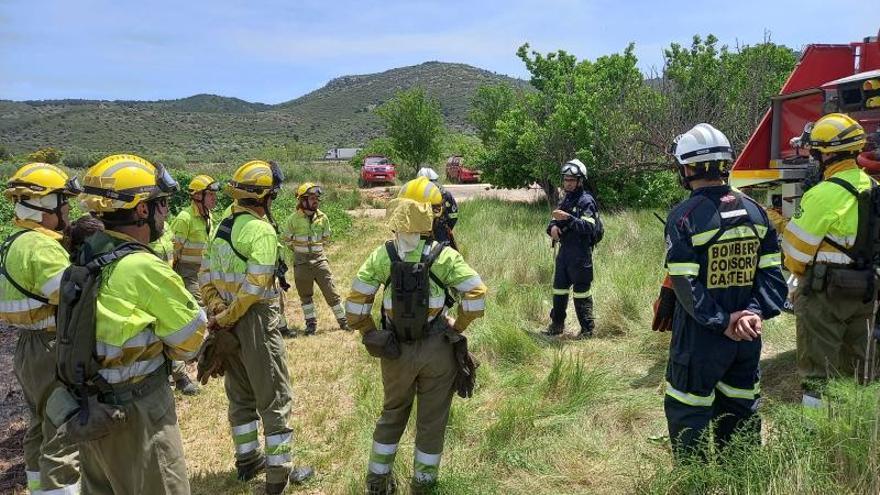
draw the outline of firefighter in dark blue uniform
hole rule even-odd
[[[578,338],[591,338],[594,329],[593,300],[590,291],[593,275],[592,249],[601,237],[602,227],[596,203],[592,196],[583,189],[587,176],[586,166],[575,158],[562,166],[563,187],[565,195],[558,208],[552,212],[552,219],[547,228],[547,233],[555,242],[559,242],[561,246],[556,257],[553,287],[553,305],[550,316],[551,322],[544,334],[551,336],[559,335],[563,333],[570,290],[580,327]]]
[[[425,177],[436,185],[440,189],[442,197],[442,204],[438,215],[435,210],[435,218],[433,226],[433,238],[438,242],[447,242],[451,248],[459,250],[453,232],[453,230],[458,220],[458,206],[456,201],[452,194],[439,184],[439,175],[432,169],[428,167],[423,167],[418,171],[417,176]]]
[[[732,149],[725,135],[708,124],[700,124],[674,140],[673,148],[683,185],[692,192],[691,197],[676,206],[669,215],[666,224],[666,267],[670,278],[660,297],[674,297],[677,303],[658,306],[675,309],[671,319],[672,338],[666,376],[665,410],[674,453],[680,457],[700,453],[695,448],[709,425],[715,422],[714,441],[722,449],[736,431],[749,435],[749,440],[760,444],[760,420],[756,413],[759,399],[759,368],[762,322],[778,315],[787,295],[787,286],[780,269],[781,257],[776,233],[765,212],[757,203],[725,184],[726,173],[732,161]]]

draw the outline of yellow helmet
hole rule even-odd
[[[193,178],[189,184],[188,189],[189,193],[193,194],[204,191],[211,191],[215,192],[220,190],[220,186],[218,182],[210,176],[202,174]]]
[[[236,200],[245,199],[260,199],[270,196],[274,198],[281,187],[284,177],[277,163],[254,160],[246,163],[238,168],[225,188],[226,193]]]
[[[299,199],[306,195],[310,194],[314,194],[320,196],[324,193],[321,187],[313,183],[309,182],[305,182],[298,187],[296,193],[296,198]]]
[[[4,197],[14,201],[43,196],[54,193],[59,193],[70,196],[76,196],[82,192],[82,187],[76,177],[71,178],[61,169],[54,165],[42,163],[30,163],[20,167],[7,181]]]
[[[90,168],[84,177],[84,192],[83,203],[88,210],[95,213],[103,213],[134,208],[141,202],[170,195],[178,189],[178,184],[161,164],[155,166],[146,160],[136,155],[119,154],[108,156]]]
[[[863,91],[865,99],[865,107],[868,109],[880,108],[880,79],[868,79],[863,84]]]
[[[409,181],[402,186],[397,197],[400,199],[409,199],[417,202],[429,204],[433,206],[438,206],[442,205],[442,195],[438,186],[425,177],[421,176]]]
[[[832,113],[824,116],[815,122],[809,132],[809,145],[811,150],[816,150],[823,153],[832,153],[852,151],[860,151],[866,145],[866,134],[862,126],[848,115],[840,113]]]

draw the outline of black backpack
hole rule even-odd
[[[97,255],[82,264],[72,264],[64,272],[60,286],[57,326],[56,351],[57,355],[57,377],[85,406],[88,396],[110,390],[110,386],[98,372],[102,368],[96,354],[96,305],[104,268],[130,254],[137,252],[151,252],[145,245],[129,242],[117,246],[111,250]],[[88,408],[82,407],[81,414],[88,414]]]
[[[853,259],[853,269],[864,272],[867,286],[863,298],[865,303],[871,301],[875,298],[875,281],[877,277],[877,271],[880,267],[880,185],[871,177],[871,187],[860,192],[850,183],[837,177],[833,177],[826,180],[845,189],[857,199],[858,217],[858,224],[856,238],[852,247],[847,248],[826,236],[824,241]]]
[[[382,315],[383,326],[394,331],[399,341],[409,342],[425,338],[427,331],[431,279],[445,290],[445,305],[451,306],[454,301],[444,285],[431,271],[431,267],[448,243],[438,243],[417,262],[402,261],[399,256],[393,242],[389,240],[385,245],[391,264],[390,276],[385,285],[385,290],[391,290],[393,313],[389,322],[383,308]]]
[[[601,220],[600,215],[598,209],[593,217],[595,220],[595,225],[593,235],[591,241],[591,246],[594,247],[603,239],[604,235],[604,226]]]

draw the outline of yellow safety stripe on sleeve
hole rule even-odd
[[[695,276],[695,277],[699,275],[700,267],[699,263],[668,263],[667,267],[669,275],[674,276]]]
[[[760,387],[759,383],[756,383],[753,388],[747,389],[734,387],[723,382],[719,381],[716,385],[717,390],[718,390],[727,397],[753,400],[760,394]]]
[[[713,229],[701,233],[695,234],[691,237],[691,241],[693,246],[700,246],[706,244],[720,229]]]
[[[186,360],[193,358],[201,347],[206,331],[206,317],[191,294],[186,290],[180,277],[170,267],[151,254],[143,252],[129,255],[109,267],[103,277],[98,296],[96,320],[96,350],[101,360],[101,374],[112,383],[136,380],[158,368],[165,360],[165,356],[171,359]]]
[[[710,407],[714,404],[715,395],[714,391],[708,396],[701,396],[677,390],[667,381],[666,384],[666,395],[678,401],[687,405],[699,407]]]
[[[782,260],[781,253],[773,253],[764,255],[759,258],[758,268],[761,269],[769,268],[779,266],[782,264]]]
[[[582,216],[581,219],[584,220],[589,223],[594,225],[596,224],[596,220],[592,216],[584,215],[586,216]]]

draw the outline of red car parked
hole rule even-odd
[[[460,156],[450,156],[446,163],[446,175],[448,181],[456,183],[479,183],[481,178],[480,175],[480,171],[465,167],[463,164],[463,158]]]
[[[384,183],[394,183],[396,176],[396,165],[392,163],[387,157],[380,155],[367,155],[363,160],[359,182],[359,187],[370,187],[377,184]]]

